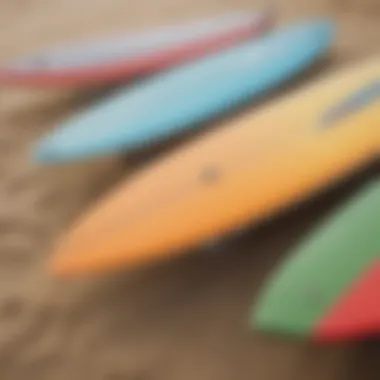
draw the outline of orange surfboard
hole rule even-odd
[[[55,275],[85,275],[108,272],[124,268],[130,268],[183,254],[185,250],[252,222],[257,222],[311,195],[371,161],[378,155],[380,146],[380,57],[376,56],[319,80],[294,93],[224,125],[157,161],[136,174],[110,193],[85,215],[81,217],[59,244],[50,264]]]

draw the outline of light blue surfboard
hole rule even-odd
[[[90,158],[95,156],[122,153],[159,141],[194,127],[198,124],[227,111],[252,98],[261,96],[306,68],[319,58],[324,55],[332,43],[335,29],[332,21],[325,19],[314,19],[280,29],[259,40],[252,40],[191,64],[186,65],[145,80],[134,87],[125,88],[108,99],[73,117],[37,143],[34,153],[36,160],[43,163],[66,162]]]

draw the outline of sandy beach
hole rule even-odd
[[[326,347],[276,338],[269,338],[247,330],[248,311],[266,276],[291,244],[340,200],[377,171],[378,167],[371,168],[348,183],[261,228],[254,229],[219,252],[201,252],[161,266],[136,273],[88,280],[59,281],[46,274],[45,262],[57,237],[81,211],[110,186],[126,176],[136,162],[123,158],[107,158],[69,166],[41,168],[30,162],[27,150],[37,138],[73,112],[103,96],[104,92],[45,91],[4,87],[0,89],[0,376],[1,380],[191,380],[336,380],[379,379],[379,345],[375,343]],[[143,0],[137,1],[107,0],[2,0],[0,7],[0,62],[47,47],[107,33],[137,29],[240,9],[254,9],[262,3],[245,0]],[[337,19],[338,35],[329,59],[307,76],[316,76],[338,65],[380,52],[380,0],[281,0],[275,2],[281,24],[307,16],[331,16]],[[146,157],[138,157],[138,164],[155,156],[147,152]]]

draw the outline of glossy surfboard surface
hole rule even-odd
[[[45,137],[37,144],[35,157],[41,162],[61,162],[92,158],[98,155],[116,154],[138,148],[197,126],[199,122],[204,121],[256,96],[259,96],[300,72],[324,54],[333,41],[334,28],[331,22],[324,20],[314,20],[278,30],[257,41],[253,40],[194,63],[146,80],[134,88],[128,88],[76,116]]]
[[[103,40],[89,42],[76,46],[47,51],[28,58],[22,59],[0,69],[0,84],[39,86],[74,86],[106,84],[148,74],[222,49],[251,38],[256,37],[267,31],[272,26],[272,15],[268,12],[245,12],[244,11],[221,15],[217,17],[184,24],[158,28],[154,30],[139,34],[108,38]]]
[[[376,57],[321,79],[290,95],[278,100],[204,135],[164,157],[127,179],[79,219],[59,244],[52,258],[51,269],[59,275],[76,275],[106,272],[122,268],[130,268],[183,254],[186,249],[233,231],[244,225],[257,222],[304,199],[371,161],[378,154],[380,145],[379,114],[379,91],[380,59]]]
[[[314,231],[308,234],[304,240],[285,261],[284,265],[274,274],[254,309],[252,315],[252,324],[255,328],[266,331],[315,339],[319,341],[334,341],[358,338],[380,333],[380,302],[379,298],[380,282],[380,179],[366,186],[345,203]]]

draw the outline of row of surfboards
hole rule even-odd
[[[56,276],[80,276],[110,273],[123,269],[132,269],[185,254],[188,250],[284,211],[378,159],[380,144],[380,56],[376,55],[317,78],[303,87],[239,116],[177,148],[130,176],[81,216],[58,244],[49,266]],[[326,57],[334,42],[336,25],[329,19],[312,19],[276,28],[271,13],[237,12],[215,18],[149,32],[41,54],[15,62],[0,70],[0,85],[65,86],[79,87],[109,83],[119,83],[141,75],[141,80],[76,115],[38,142],[31,155],[42,164],[73,162],[98,156],[129,153],[177,135],[253,100],[257,100]],[[376,292],[380,284],[380,234],[376,232],[380,224],[380,180],[366,187],[325,222],[316,232],[312,231],[273,277],[252,312],[252,325],[258,329],[313,337],[322,340],[341,339],[375,333],[380,327],[380,305]]]

